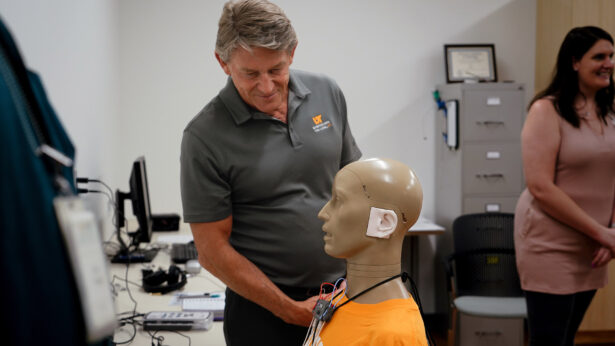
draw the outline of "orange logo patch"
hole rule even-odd
[[[318,114],[320,115],[317,115],[313,117],[312,118],[313,121],[315,125],[321,124],[322,122],[322,114]]]
[[[332,125],[330,120],[324,119],[322,113],[312,117],[313,123],[315,124],[311,127],[315,133],[318,133],[331,127]]]

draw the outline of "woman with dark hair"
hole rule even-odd
[[[615,255],[615,227],[614,223],[615,200],[615,117],[613,75],[613,38],[601,28],[586,26],[572,29],[565,38],[559,50],[554,76],[549,86],[532,100],[521,137],[524,171],[527,187],[519,199],[515,214],[515,242],[518,270],[527,301],[530,345],[573,345],[576,332],[597,289],[607,285],[606,265]]]

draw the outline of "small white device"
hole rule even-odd
[[[201,266],[198,260],[188,260],[185,265],[185,270],[188,274],[192,274],[194,275],[199,274],[199,273],[201,270]]]

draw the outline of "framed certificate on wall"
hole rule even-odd
[[[445,65],[446,69],[447,83],[451,83],[468,81],[487,82],[497,82],[497,75],[494,44],[444,44],[445,56]]]

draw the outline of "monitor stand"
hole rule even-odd
[[[137,249],[130,252],[120,251],[115,255],[111,259],[111,263],[142,263],[151,262],[158,253],[159,249]]]

